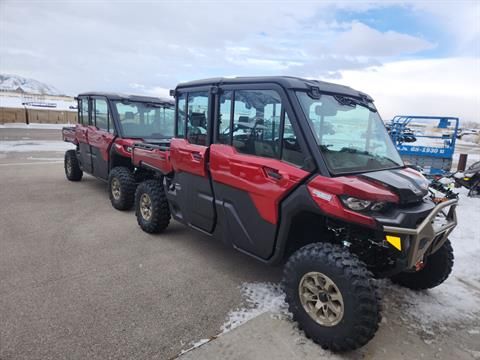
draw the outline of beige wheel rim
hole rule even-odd
[[[152,203],[150,197],[146,194],[142,194],[142,195],[140,199],[140,211],[143,218],[147,221],[151,220],[152,214]]]
[[[121,189],[119,180],[117,178],[113,178],[111,184],[111,189],[112,195],[115,200],[119,200],[121,195]]]
[[[71,161],[72,162],[71,158],[67,158],[66,164],[67,172],[68,175],[71,175],[72,171],[72,165]]]
[[[327,276],[319,272],[309,272],[302,277],[299,284],[299,294],[300,300],[305,310],[310,317],[320,325],[329,327],[337,325],[342,319],[344,314],[344,304],[342,295],[335,283]]]

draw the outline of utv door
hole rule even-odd
[[[177,95],[176,138],[172,139],[170,146],[170,153],[172,165],[175,173],[171,190],[167,192],[173,216],[184,223],[207,232],[212,232],[215,218],[214,201],[207,167],[209,152],[208,146],[210,142],[209,137],[211,107],[211,100],[208,89],[198,89]]]
[[[91,99],[92,112],[92,124],[88,129],[88,140],[91,150],[93,170],[93,175],[102,179],[107,179],[109,171],[109,155],[110,149],[115,137],[113,133],[113,124],[111,120],[111,113],[109,110],[108,101],[104,98],[96,97]]]
[[[75,136],[79,143],[79,158],[83,171],[92,174],[92,159],[91,155],[90,146],[88,142],[88,129],[90,122],[89,101],[89,97],[79,97],[78,100],[78,124],[75,128]]]
[[[226,86],[222,88],[217,107],[215,143],[210,146],[210,170],[219,222],[223,222],[225,242],[233,242],[233,246],[263,259],[268,259],[273,252],[278,224],[280,201],[304,179],[309,175],[307,169],[305,146],[300,137],[295,136],[300,133],[297,126],[293,127],[288,115],[291,111],[281,88],[250,85]]]

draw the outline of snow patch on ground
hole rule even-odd
[[[460,200],[457,208],[458,226],[451,235],[450,239],[454,248],[455,262],[452,273],[447,281],[438,287],[427,291],[415,292],[393,284],[390,280],[378,280],[379,289],[382,295],[384,309],[383,314],[386,319],[392,313],[404,319],[405,324],[422,330],[425,334],[432,333],[432,329],[440,329],[446,328],[452,323],[463,323],[467,321],[478,321],[480,314],[480,266],[478,259],[480,252],[480,232],[478,228],[480,221],[480,199],[467,197],[467,189],[458,189]],[[284,300],[285,296],[279,284],[269,283],[245,283],[240,287],[247,306],[230,312],[225,323],[221,329],[224,333],[265,312],[271,312],[280,316],[290,318],[287,305]]]
[[[74,126],[74,124],[47,124],[33,123],[29,124],[21,123],[8,123],[4,124],[0,124],[0,129],[8,128],[13,129],[40,129],[57,130],[55,129],[61,130],[63,127]]]
[[[241,287],[242,294],[247,304],[246,308],[237,309],[229,313],[227,321],[224,324],[221,329],[222,333],[225,333],[264,313],[269,312],[290,317],[285,299],[285,295],[279,284],[269,283],[263,283],[244,283]]]
[[[75,149],[75,145],[71,143],[60,141],[36,140],[21,140],[19,141],[0,141],[0,152],[6,152],[4,153],[13,152],[63,152],[70,149]]]

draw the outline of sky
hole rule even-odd
[[[180,82],[219,76],[289,75],[334,82],[353,87],[371,95],[385,120],[398,114],[437,115],[458,116],[467,121],[480,121],[480,1],[326,1],[150,1],[50,1],[0,0],[0,73],[15,74],[45,82],[71,95],[90,90],[107,91],[164,96]]]

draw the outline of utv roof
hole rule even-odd
[[[372,102],[373,100],[369,95],[346,86],[322,81],[306,79],[296,77],[284,76],[259,76],[257,77],[244,77],[222,78],[222,77],[191,81],[179,84],[176,89],[187,87],[194,87],[208,85],[248,84],[251,83],[275,83],[287,89],[302,90],[310,90],[313,88],[318,88],[320,92],[347,95],[357,97],[365,97]]]
[[[100,92],[84,92],[86,93],[81,93],[77,96],[102,96],[107,98],[111,100],[121,100],[134,101],[154,103],[165,104],[169,104],[174,105],[175,103],[173,99],[154,97],[139,95],[131,95],[118,93]]]

